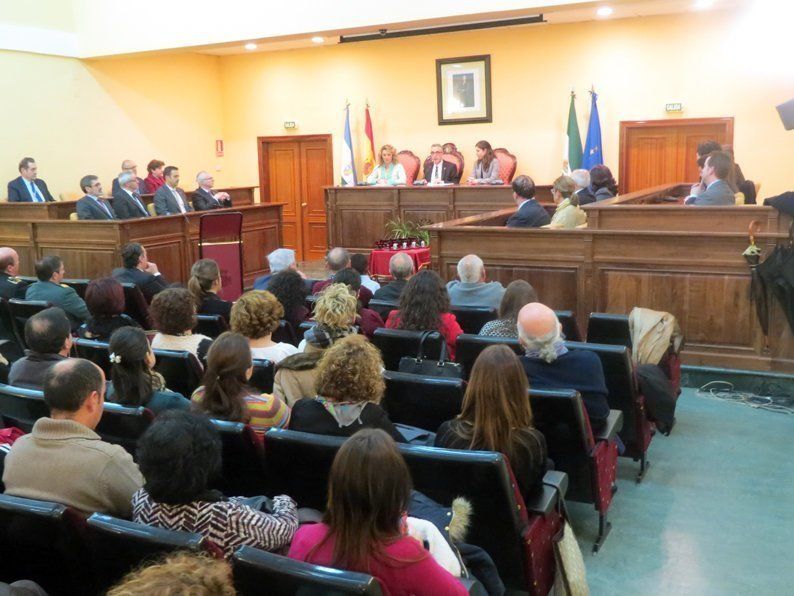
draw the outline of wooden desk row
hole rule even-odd
[[[16,249],[20,256],[21,273],[32,274],[35,261],[43,256],[57,254],[64,259],[67,276],[74,278],[95,278],[107,275],[115,268],[121,266],[120,247],[132,241],[144,244],[150,257],[169,281],[186,283],[190,268],[199,257],[198,247],[200,218],[209,212],[192,212],[185,215],[180,215],[112,221],[72,221],[59,219],[28,221],[17,219],[0,219],[0,235],[3,244]],[[268,272],[266,255],[281,245],[282,203],[263,203],[210,212],[237,211],[243,213],[244,283],[249,286],[256,277]]]
[[[45,203],[10,203],[6,201],[0,202],[0,220],[5,219],[33,220],[40,219],[59,219],[64,220],[69,218],[70,214],[76,211],[76,200],[67,200]],[[215,189],[215,192],[228,192],[235,208],[254,204],[254,187],[229,187],[231,188]],[[140,196],[146,205],[153,203],[153,194],[144,194]],[[185,191],[189,201],[192,191]]]
[[[765,206],[697,207],[658,203],[653,197],[676,196],[681,186],[669,185],[622,197],[620,201],[585,206],[590,218],[587,230],[509,229],[502,227],[513,208],[430,225],[432,267],[446,279],[454,279],[459,258],[472,252],[484,259],[489,278],[507,284],[515,279],[525,279],[535,287],[541,301],[555,309],[573,309],[580,323],[585,326],[590,312],[627,313],[636,305],[675,314],[686,337],[684,362],[690,364],[761,370],[794,370],[794,338],[776,301],[770,300],[771,321],[769,339],[763,336],[749,297],[750,271],[741,253],[748,247],[748,223],[755,220],[760,224],[756,240],[766,257],[778,242],[784,242],[791,218]]]

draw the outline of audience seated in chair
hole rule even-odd
[[[9,247],[0,247],[0,297],[7,300],[15,298],[21,299],[25,299],[25,293],[28,284],[18,279],[16,276],[19,272],[19,265],[20,265],[18,253],[13,249]]]
[[[191,267],[191,276],[188,281],[187,287],[191,294],[196,307],[196,314],[213,315],[220,315],[228,322],[230,317],[232,302],[220,298],[218,294],[222,286],[220,270],[217,263],[211,259],[200,259]]]
[[[306,299],[307,293],[305,280],[295,270],[283,270],[273,276],[268,285],[267,289],[282,305],[284,312],[283,319],[289,322],[296,331],[301,323],[310,319],[311,312],[306,305]]]
[[[454,359],[455,342],[458,335],[463,332],[454,315],[450,311],[450,300],[449,295],[439,275],[431,270],[422,270],[413,276],[408,282],[401,296],[399,303],[399,309],[391,312],[386,323],[386,328],[422,331],[439,331],[445,339],[449,360]]]
[[[494,345],[487,348],[480,354],[472,370],[466,390],[461,414],[456,418],[442,424],[436,436],[435,446],[448,448],[493,451],[502,453],[507,456],[523,497],[527,501],[542,488],[542,480],[545,473],[547,453],[545,439],[542,433],[533,427],[532,413],[529,402],[527,377],[517,356],[508,346]]]
[[[107,592],[107,596],[147,596],[157,594],[191,594],[211,596],[235,596],[236,594],[229,566],[226,562],[203,554],[194,554],[181,551],[169,555],[160,561],[144,566],[129,573],[114,587]]]
[[[415,271],[413,259],[406,253],[402,252],[398,252],[391,257],[389,263],[389,270],[393,280],[380,288],[373,294],[373,298],[377,300],[397,303],[408,281]]]
[[[362,430],[346,441],[337,453],[330,472],[328,506],[321,524],[304,525],[297,532],[289,551],[291,558],[316,564],[369,573],[377,578],[388,593],[424,596],[467,594],[467,590],[427,552],[419,541],[404,532],[404,513],[408,508],[412,486],[410,473],[393,440],[382,429]]]
[[[317,366],[316,397],[303,398],[294,404],[290,424],[290,430],[337,436],[349,436],[364,428],[381,428],[397,441],[405,441],[389,419],[387,413],[380,405],[385,389],[385,383],[382,376],[383,362],[378,349],[361,336],[353,335],[337,342],[323,354]]]
[[[284,317],[284,309],[274,295],[268,291],[253,290],[242,295],[234,305],[231,312],[231,330],[247,338],[253,359],[268,360],[276,364],[285,358],[298,353],[298,349],[293,345],[282,342],[274,342],[271,337],[273,332],[278,328],[280,320]]]
[[[87,321],[79,327],[76,333],[79,337],[106,342],[115,330],[126,326],[141,327],[137,322],[125,314],[125,305],[124,290],[120,283],[111,277],[107,277],[90,281],[85,291],[85,302],[90,315]]]
[[[163,376],[153,370],[156,360],[144,331],[134,327],[125,327],[119,329],[111,335],[109,346],[111,365],[111,381],[107,385],[106,401],[130,407],[146,407],[156,415],[168,409],[188,409],[191,403],[183,396],[166,388],[166,383]]]
[[[294,271],[303,279],[305,279],[305,274],[298,270],[294,250],[285,248],[278,248],[267,255],[270,272],[267,274],[256,279],[253,285],[253,289],[260,290],[268,290],[270,281],[275,275],[283,271],[290,270]]]
[[[486,336],[518,338],[517,323],[518,313],[523,306],[532,302],[537,302],[538,298],[534,288],[527,282],[523,280],[514,280],[506,288],[499,305],[498,319],[485,323],[478,335]]]
[[[330,274],[328,279],[316,282],[312,288],[312,293],[316,295],[323,291],[329,285],[334,283],[333,279],[336,273],[351,266],[351,258],[349,253],[346,249],[337,247],[329,251],[326,258],[326,266]],[[365,287],[360,290],[358,297],[365,308],[373,297],[373,293]]]
[[[522,175],[515,178],[512,183],[513,199],[517,207],[516,212],[508,218],[505,225],[509,228],[536,228],[546,226],[552,221],[546,210],[538,202],[535,198],[536,191],[534,181],[528,176]]]
[[[599,428],[606,420],[610,410],[607,399],[608,392],[601,363],[596,354],[583,350],[570,351],[565,347],[560,324],[554,311],[539,303],[530,303],[523,307],[518,313],[518,332],[520,342],[526,353],[521,360],[532,389],[572,389],[580,393],[593,429]]]
[[[105,389],[105,379],[103,371],[93,363],[80,359],[71,359],[54,365],[44,376],[44,399],[50,409],[50,416],[37,420],[31,433],[17,440],[6,457],[3,482],[9,495],[62,503],[84,512],[100,512],[126,518],[131,510],[131,497],[143,484],[143,479],[131,456],[120,446],[104,442],[94,431],[102,417]]]
[[[152,301],[150,312],[157,333],[152,340],[153,349],[187,351],[197,356],[200,360],[204,360],[213,339],[201,334],[194,334],[192,331],[197,325],[195,304],[189,291],[183,288],[169,288],[157,294]]]
[[[480,306],[494,309],[498,307],[505,291],[501,283],[496,281],[486,282],[486,272],[482,259],[472,253],[460,259],[457,265],[457,271],[459,279],[448,282],[446,286],[452,306]]]
[[[356,270],[351,267],[336,273],[334,277],[334,283],[344,284],[357,299],[357,313],[356,324],[367,338],[371,339],[376,329],[380,328],[384,326],[383,320],[379,314],[373,310],[363,307],[359,298],[362,288],[360,275]]]
[[[553,215],[549,224],[543,227],[559,229],[572,229],[586,225],[587,221],[587,215],[584,210],[580,209],[578,205],[578,197],[574,192],[576,184],[572,178],[568,176],[560,176],[554,181],[551,191],[554,202],[557,207]]]
[[[9,384],[25,388],[41,389],[45,374],[53,365],[63,360],[68,359],[72,344],[72,340],[69,321],[62,309],[54,306],[41,311],[28,319],[25,324],[25,341],[29,347],[25,356],[12,364],[9,373]]]
[[[610,169],[604,164],[593,166],[590,171],[590,190],[597,202],[599,201],[615,197],[618,193],[618,185],[612,174]]]
[[[368,273],[368,256],[360,253],[354,253],[351,257],[351,267],[359,273],[361,277],[361,285],[370,290],[373,294],[379,290],[381,286],[378,282],[372,279]]]
[[[238,333],[226,332],[218,337],[209,350],[203,383],[191,396],[194,409],[214,418],[249,424],[259,436],[263,436],[267,429],[273,427],[286,427],[290,419],[290,408],[278,397],[266,394],[261,394],[247,384],[253,372],[251,352],[247,339]]]
[[[151,302],[156,294],[168,287],[169,283],[160,273],[155,263],[148,260],[147,251],[141,244],[133,242],[125,245],[121,251],[123,267],[114,269],[111,275],[118,281],[124,283],[133,283],[140,288],[147,302]]]
[[[79,297],[74,289],[61,283],[65,276],[65,270],[63,260],[57,255],[46,256],[36,263],[35,268],[38,281],[28,286],[25,295],[25,300],[36,300],[48,302],[62,309],[69,318],[72,329],[77,329],[89,316],[89,312],[83,299]]]
[[[278,364],[274,385],[274,394],[284,400],[291,406],[301,398],[315,396],[316,366],[324,350],[340,339],[357,332],[354,326],[356,315],[357,301],[343,284],[333,284],[325,289],[316,301],[314,316],[317,324],[307,331],[299,346],[300,353],[284,359]]]
[[[243,497],[227,497],[218,491],[209,489],[209,483],[222,469],[222,450],[220,436],[207,418],[190,412],[171,412],[158,418],[139,440],[138,459],[145,483],[132,497],[133,521],[167,529],[200,533],[220,547],[228,559],[239,546],[246,545],[266,550],[280,550],[290,543],[298,527],[297,507],[294,501],[287,495],[276,496],[272,502],[272,513],[267,513],[248,505]]]
[[[571,172],[571,177],[575,183],[575,190],[573,194],[578,200],[580,206],[595,202],[596,198],[592,191],[590,189],[590,182],[591,182],[589,170],[583,169],[576,169]]]

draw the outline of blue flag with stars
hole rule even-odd
[[[589,123],[581,167],[588,170],[597,165],[603,164],[603,156],[601,134],[600,122],[597,105],[597,94],[591,90],[591,107]]]

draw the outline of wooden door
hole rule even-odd
[[[733,145],[733,118],[705,118],[693,119],[642,121],[625,121],[620,123],[620,151],[619,184],[621,195],[657,185],[680,182],[696,182],[699,176],[696,154],[697,144],[707,140],[713,140],[726,145]]]
[[[259,137],[260,194],[263,202],[285,202],[283,213],[283,245],[296,251],[296,259],[301,260],[311,260],[323,258],[327,245],[327,229],[323,187],[333,183],[331,135],[310,135],[306,136],[271,137]]]

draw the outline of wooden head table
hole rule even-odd
[[[459,258],[474,252],[484,260],[489,278],[506,284],[515,279],[525,279],[534,286],[541,301],[555,309],[574,310],[581,326],[585,326],[590,312],[628,313],[635,305],[673,313],[677,318],[687,339],[683,355],[684,363],[732,368],[794,371],[794,338],[776,301],[770,300],[770,335],[764,338],[749,298],[750,272],[742,254],[748,245],[748,226],[753,220],[759,223],[756,241],[766,257],[778,242],[786,241],[791,218],[763,205],[715,207],[686,206],[662,202],[663,197],[679,197],[690,185],[677,184],[661,186],[583,207],[588,214],[588,228],[572,230],[532,229],[507,229],[502,226],[515,209],[511,208],[429,225],[432,266],[446,279],[454,279]]]
[[[112,269],[121,266],[120,248],[128,242],[138,242],[145,246],[150,259],[156,263],[167,280],[174,282],[187,282],[191,265],[198,259],[199,221],[204,212],[192,212],[180,215],[110,221],[74,221],[59,219],[27,221],[16,219],[0,219],[0,237],[5,245],[12,247],[19,253],[22,274],[32,273],[35,260],[54,253],[64,259],[68,278],[93,278],[109,275]],[[245,285],[250,285],[256,277],[269,271],[266,255],[281,246],[282,203],[264,203],[227,209],[243,213],[243,268]]]

